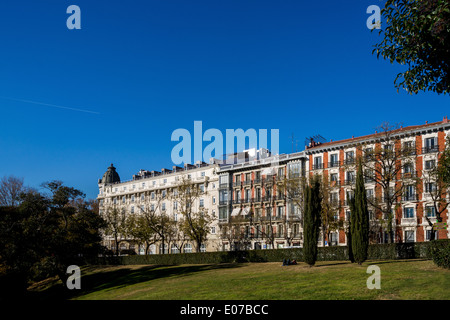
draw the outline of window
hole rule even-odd
[[[280,219],[281,218],[284,216],[284,206],[278,206],[277,209],[277,215]]]
[[[216,197],[213,196],[212,199],[212,203],[215,204],[216,204]]]
[[[415,187],[414,185],[407,185],[405,189],[405,201],[412,201],[416,200]]]
[[[227,207],[219,207],[219,220],[224,220],[228,218],[228,214]]]
[[[412,207],[405,207],[404,210],[404,218],[414,218],[414,208]]]
[[[426,240],[430,241],[431,240],[432,230],[426,230]],[[434,234],[435,237],[434,240],[438,240],[438,238],[439,232],[437,231],[435,231]]]
[[[155,207],[154,204],[151,204],[150,209],[153,213],[155,211]]]
[[[190,244],[185,244],[184,247],[184,253],[192,253],[192,245]]]
[[[425,210],[427,217],[431,217],[435,218],[436,216],[436,211],[434,206],[426,206]]]
[[[347,181],[350,182],[354,182],[355,180],[355,172],[353,171],[347,171]]]
[[[143,212],[145,211],[145,206],[143,205],[142,204],[140,208],[142,213]]]
[[[338,174],[336,173],[332,173],[330,176],[330,180],[332,181],[336,181],[337,183],[338,179]]]
[[[415,231],[410,230],[406,230],[405,233],[405,242],[414,242],[415,240]]]
[[[371,220],[371,221],[375,219],[374,213],[373,210],[368,210],[369,216],[369,220]]]
[[[152,185],[153,184],[154,187],[156,185],[156,181],[153,181]]]
[[[166,209],[166,203],[163,202],[162,205],[162,211],[165,211]]]
[[[114,205],[115,204],[117,204],[117,199],[115,197],[113,200]]]
[[[134,206],[131,206],[131,213],[134,213]]]
[[[338,204],[338,198],[339,194],[336,192],[332,192],[334,193],[330,193],[330,201],[331,205],[337,206]]]
[[[410,163],[408,163],[404,165],[404,173],[405,175],[409,175],[410,176],[413,172],[413,165]]]
[[[142,183],[142,188],[145,188],[145,183],[146,182]]]
[[[176,213],[174,213],[174,221],[177,222],[178,220],[178,214]]]
[[[126,202],[126,198],[124,195],[122,198],[122,203],[125,203]]]
[[[338,166],[339,162],[338,158],[338,154],[337,153],[335,154],[331,154],[330,157],[330,167],[334,167]]]
[[[203,208],[204,206],[204,199],[200,199],[199,203],[201,204],[199,204],[200,208]]]
[[[131,201],[133,204],[135,200],[135,196],[133,194],[131,197]]]
[[[428,182],[430,183],[425,183],[425,192],[430,193],[435,192],[436,190],[436,183],[432,182]]]
[[[153,191],[151,194],[151,199],[154,200],[155,198],[155,194]]]
[[[136,187],[133,183],[132,188],[132,189],[136,189],[134,188]]]
[[[438,151],[437,137],[433,137],[429,138],[426,138],[424,143],[425,147],[423,149],[423,153],[427,153],[436,152]]]
[[[314,164],[313,169],[321,169],[323,168],[322,163],[322,157],[320,156],[318,156],[314,158]]]
[[[347,151],[345,154],[346,156],[345,160],[346,164],[350,164],[354,163],[354,151]]]
[[[426,160],[425,163],[425,168],[426,170],[430,170],[435,168],[435,164],[436,164],[435,160]]]
[[[201,172],[201,177],[204,177],[205,176],[205,172]]]
[[[144,201],[145,200],[145,196],[143,193],[141,196],[141,201]]]
[[[179,202],[175,201],[173,203],[173,209],[176,210],[178,209],[178,203]]]
[[[374,157],[373,148],[369,147],[370,148],[365,148],[364,151],[364,156],[366,161],[374,160],[373,159]]]
[[[162,197],[165,198],[167,193],[167,191],[166,190],[162,190]]]
[[[245,198],[246,202],[249,202],[250,201],[250,197],[251,193],[250,194],[251,190],[250,189],[246,189],[245,192]]]
[[[206,245],[205,244],[201,244],[200,248],[200,252],[206,252]]]
[[[204,184],[200,184],[199,186],[200,192],[202,192],[203,194],[204,190]]]
[[[367,188],[366,193],[368,199],[373,199],[374,197],[374,190],[372,189],[368,189]]]
[[[350,221],[351,213],[350,209],[349,211],[348,209],[346,212],[346,220],[349,221]]]
[[[172,254],[176,254],[180,253],[179,248],[174,244],[172,244],[171,248],[171,252]]]

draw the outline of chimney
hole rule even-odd
[[[448,117],[446,116],[444,117],[442,122],[444,123],[448,123]]]
[[[428,121],[426,121],[426,124],[428,124]]]

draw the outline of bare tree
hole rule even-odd
[[[442,222],[442,215],[449,205],[449,197],[450,179],[445,179],[449,169],[448,167],[450,160],[450,137],[447,141],[445,149],[439,156],[439,158],[435,160],[431,160],[422,172],[422,179],[425,193],[429,198],[431,200],[432,206],[426,206],[424,216],[430,227],[434,227],[433,226],[433,221],[429,218],[434,216],[437,222]],[[436,237],[436,230],[432,228],[430,240],[434,240]]]
[[[393,222],[394,220],[394,211],[400,204],[402,200],[407,201],[416,201],[417,197],[416,188],[418,183],[417,174],[413,169],[416,152],[416,147],[414,143],[401,143],[401,137],[395,134],[401,130],[401,124],[392,124],[385,122],[378,128],[379,132],[374,148],[366,143],[360,144],[358,147],[361,152],[364,178],[366,182],[373,182],[375,185],[375,190],[381,190],[382,198],[378,197],[368,198],[368,204],[382,214],[383,225],[389,235],[389,243],[394,242]],[[346,159],[345,167],[347,171],[355,169],[356,158],[352,159]]]
[[[106,206],[106,208],[101,215],[104,220],[106,224],[103,230],[104,235],[112,237],[114,239],[115,247],[115,254],[120,255],[119,246],[121,242],[126,240],[128,232],[127,220],[126,216],[125,209],[120,209],[117,205],[113,204],[113,205]]]
[[[20,195],[28,190],[24,185],[23,178],[18,178],[14,176],[4,176],[0,181],[0,206],[18,206],[20,202]]]
[[[196,243],[196,248],[197,252],[200,252],[202,243],[203,245],[206,241],[209,233],[212,220],[208,213],[208,209],[200,205],[200,200],[203,196],[208,195],[206,191],[200,189],[199,184],[186,177],[182,177],[176,188],[177,193],[172,195],[174,200],[177,201],[179,207],[178,212],[182,214],[183,220],[182,230],[188,238]]]

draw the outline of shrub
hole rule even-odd
[[[444,240],[433,240],[432,243],[430,250],[433,261],[437,266],[444,268],[450,269],[450,240],[446,239]]]

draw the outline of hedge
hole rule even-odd
[[[303,261],[302,248],[291,248],[287,249],[278,249],[212,252],[198,253],[165,254],[143,255],[135,255],[115,257],[101,257],[91,264],[110,265],[165,265],[198,264],[230,263],[239,262],[281,262],[285,259],[294,259],[300,262]],[[440,240],[431,242],[409,243],[378,244],[369,246],[368,260],[385,260],[408,259],[420,258],[425,259],[433,259],[439,265],[448,265],[449,255],[450,240]],[[317,261],[339,261],[348,260],[348,248],[345,246],[334,246],[330,247],[319,247]],[[437,242],[443,249],[439,250],[435,249]]]
[[[434,241],[433,242],[433,246],[431,246],[431,255],[434,262],[437,266],[445,268],[450,269],[450,241],[448,240],[436,240]]]

